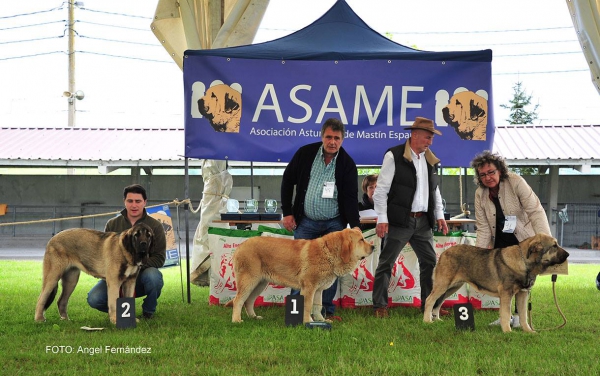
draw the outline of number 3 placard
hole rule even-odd
[[[454,311],[455,323],[456,329],[463,330],[475,330],[474,318],[473,316],[474,312],[473,307],[471,303],[465,303],[463,304],[455,304],[453,307]]]

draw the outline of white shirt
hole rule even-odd
[[[388,223],[387,208],[387,203],[388,195],[395,173],[395,162],[392,152],[388,151],[384,156],[375,191],[373,195],[374,209],[378,217],[377,223]],[[417,170],[417,189],[413,201],[411,211],[427,211],[428,203],[428,194],[427,163],[422,152],[418,159],[411,148],[411,153],[413,153],[413,161]],[[435,204],[434,213],[436,219],[444,219],[442,197],[437,186],[434,194]],[[414,208],[419,207],[424,204],[421,210],[413,210]],[[424,172],[419,172],[421,168],[425,168]]]

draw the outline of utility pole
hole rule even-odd
[[[68,67],[68,90],[62,94],[68,99],[68,126],[72,128],[75,124],[76,106],[76,101],[84,98],[84,92],[75,90],[75,48],[74,48],[75,32],[74,7],[79,4],[74,0],[69,0],[68,5]]]

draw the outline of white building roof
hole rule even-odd
[[[17,128],[1,127],[0,132],[0,166],[7,167],[27,166],[50,167],[184,167],[184,128],[158,129],[65,128]],[[496,128],[493,150],[503,155],[510,166],[547,166],[554,165],[587,169],[593,167],[600,167],[600,125],[565,125],[559,126],[520,125],[516,126],[500,126]],[[200,166],[200,160],[189,159],[189,166]],[[255,163],[256,166],[265,165],[281,165],[274,163]],[[249,164],[241,161],[240,165]]]

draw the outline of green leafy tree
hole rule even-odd
[[[513,98],[509,101],[510,105],[502,104],[501,107],[510,110],[510,114],[507,120],[511,125],[522,124],[532,124],[534,120],[538,119],[538,115],[537,110],[540,104],[536,104],[530,112],[526,107],[531,105],[532,95],[528,95],[522,86],[522,82],[517,82],[513,88],[514,92]],[[510,168],[516,173],[522,175],[533,175],[538,174],[538,168],[528,167],[524,167],[520,168]]]
[[[522,82],[517,82],[513,87],[514,93],[514,97],[508,102],[511,104],[501,104],[500,106],[505,109],[509,109],[510,111],[508,122],[512,125],[521,124],[533,124],[534,120],[538,119],[538,115],[537,110],[540,104],[536,104],[530,112],[526,107],[531,105],[532,95],[527,94],[522,86]]]

